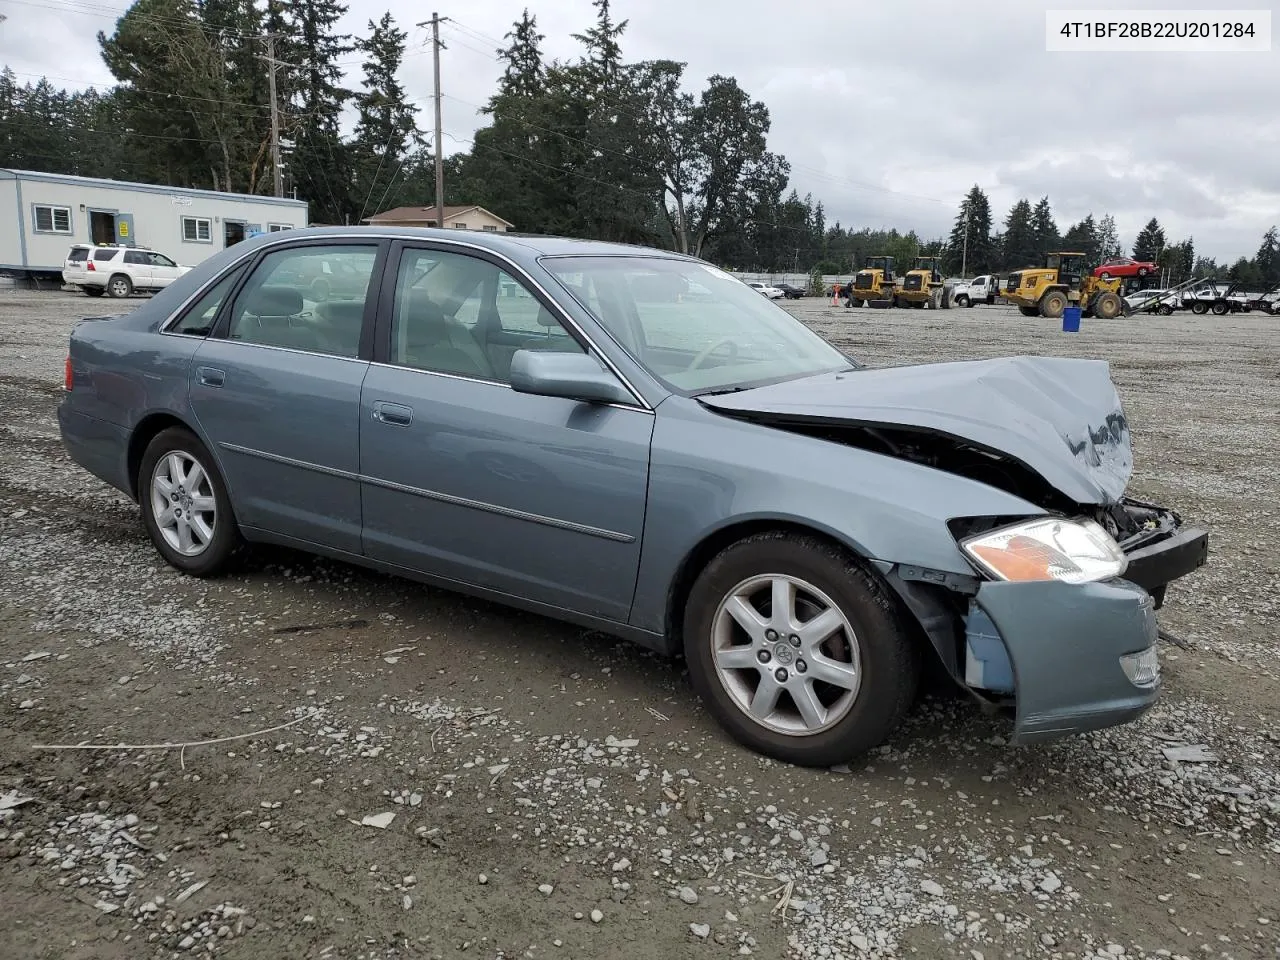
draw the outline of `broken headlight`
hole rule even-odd
[[[1056,580],[1071,583],[1082,583],[1108,579],[1123,574],[1127,568],[1127,558],[1113,537],[1098,522],[1087,519],[1038,518],[984,532],[960,541],[961,548],[983,571],[995,579],[1009,581],[1039,581]]]

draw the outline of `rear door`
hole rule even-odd
[[[367,242],[311,240],[261,252],[219,317],[212,337],[204,341],[193,359],[190,387],[191,405],[201,428],[219,456],[242,526],[292,541],[317,544],[356,554],[360,552],[361,509],[359,479],[360,389],[369,365],[373,299],[369,285],[337,309],[329,303],[317,303],[298,279],[316,259],[342,259],[368,280],[378,277],[386,246],[375,239]]]
[[[155,289],[155,284],[151,264],[150,255],[145,251],[130,249],[124,252],[123,262],[126,266],[125,271],[130,278],[135,289]]]

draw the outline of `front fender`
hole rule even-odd
[[[947,519],[963,516],[1030,516],[1045,513],[1042,508],[985,484],[906,461],[775,428],[724,417],[687,398],[672,397],[659,406],[653,435],[648,502],[631,625],[660,632],[665,629],[669,593],[684,563],[704,541],[734,525],[763,520],[797,524],[831,536],[868,560],[926,568],[969,577],[974,573],[947,527]]]

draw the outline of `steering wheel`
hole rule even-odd
[[[727,358],[732,359],[738,356],[738,345],[732,338],[722,337],[712,343],[697,354],[685,370],[690,371],[697,369],[719,348],[726,345],[731,348]]]

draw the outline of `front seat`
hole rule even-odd
[[[401,319],[405,329],[404,362],[412,366],[434,371],[492,379],[497,379],[491,364],[480,345],[467,327],[454,318],[447,316],[438,304],[433,301],[425,290],[416,290],[410,294]]]

